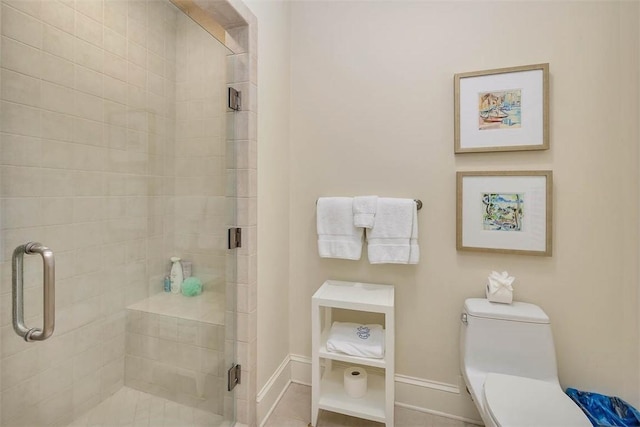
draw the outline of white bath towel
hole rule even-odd
[[[354,356],[374,358],[384,358],[384,330],[381,325],[373,324],[364,325],[355,323],[337,322],[333,322],[326,345],[328,351],[342,353]]]
[[[353,260],[359,260],[361,257],[363,237],[363,229],[355,227],[353,223],[353,198],[349,197],[320,197],[317,203],[317,221],[318,247],[319,255],[324,258],[337,258]]]
[[[410,249],[409,264],[418,264],[420,256],[420,253],[418,241],[418,224],[417,205],[415,201],[412,210],[413,210],[413,214],[412,229],[410,241]]]
[[[375,264],[389,263],[402,264],[418,264],[419,258],[417,212],[416,202],[411,199],[379,198],[377,206],[376,217],[373,228],[367,232],[368,248],[368,256],[370,263]]]
[[[372,228],[375,220],[375,215],[377,207],[377,196],[356,196],[353,200],[353,218],[355,227]]]

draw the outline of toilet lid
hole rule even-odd
[[[508,375],[491,373],[487,375],[484,385],[484,395],[488,412],[498,427],[529,426],[535,427],[552,426],[561,426],[566,427],[581,426],[590,427],[591,423],[582,411],[562,390],[558,384],[539,380]]]

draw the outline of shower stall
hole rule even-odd
[[[235,375],[236,351],[237,249],[229,249],[230,232],[237,224],[238,205],[236,143],[248,124],[229,105],[229,87],[243,84],[246,61],[238,60],[242,45],[231,37],[219,42],[212,34],[226,29],[215,21],[215,7],[232,8],[224,2],[207,9],[188,0],[1,0],[0,85],[0,426],[177,425],[227,426],[236,423]],[[173,256],[190,263],[192,280],[203,284],[199,295],[165,292],[164,283]]]

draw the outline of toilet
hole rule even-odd
[[[577,426],[591,427],[591,423],[583,412],[563,391],[558,380],[555,352],[549,318],[539,306],[518,301],[508,304],[491,303],[487,299],[471,298],[466,300],[461,316],[460,343],[460,367],[469,392],[484,422],[487,427],[514,427],[529,426],[533,427],[556,426],[570,427]]]

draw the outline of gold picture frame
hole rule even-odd
[[[538,64],[454,74],[454,150],[456,154],[461,153],[513,151],[536,150],[547,150],[549,146],[549,63]]]
[[[456,247],[458,251],[475,251],[544,256],[552,256],[552,199],[553,173],[548,169],[538,171],[479,171],[457,172]]]

